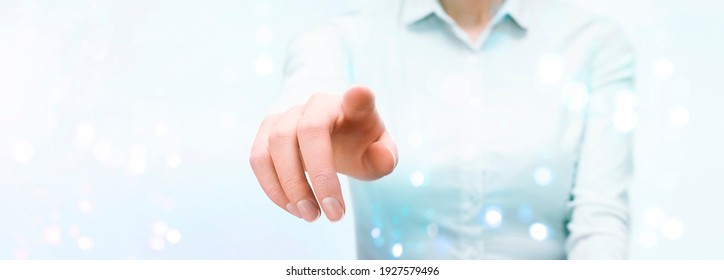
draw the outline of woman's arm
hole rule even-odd
[[[600,38],[600,48],[593,57],[589,79],[590,90],[587,121],[581,145],[575,183],[569,208],[571,216],[568,225],[570,233],[566,244],[569,259],[624,259],[628,256],[629,214],[627,191],[631,183],[633,171],[632,148],[632,131],[627,131],[632,122],[637,122],[637,117],[627,97],[633,91],[635,70],[633,48],[621,29],[611,23],[607,22],[594,27],[604,29]]]

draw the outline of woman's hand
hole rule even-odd
[[[254,173],[266,194],[274,203],[296,216],[310,222],[315,221],[320,215],[320,204],[329,221],[338,221],[344,216],[345,208],[337,173],[341,173],[361,180],[372,180],[380,178],[392,172],[397,163],[397,150],[375,108],[374,96],[369,89],[362,87],[353,87],[342,97],[326,94],[317,94],[311,97],[305,105],[294,107],[282,114],[270,115],[262,122],[253,145],[250,160]],[[309,176],[309,182],[305,174],[305,170]]]

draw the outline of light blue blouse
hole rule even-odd
[[[584,12],[565,3],[549,0],[507,0],[479,39],[473,43],[444,11],[437,0],[385,0],[360,12],[334,18],[298,36],[290,46],[284,72],[284,96],[274,110],[280,110],[294,103],[301,103],[315,92],[342,93],[352,84],[366,85],[374,91],[384,120],[399,149],[399,164],[391,175],[372,182],[351,180],[352,200],[355,216],[358,257],[362,259],[505,259],[626,258],[628,250],[628,209],[626,192],[632,177],[631,131],[638,120],[634,108],[636,99],[632,92],[634,78],[633,49],[622,31],[609,20]]]

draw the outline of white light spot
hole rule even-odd
[[[570,110],[577,111],[584,109],[588,102],[588,95],[589,93],[587,87],[582,83],[577,82],[569,85],[567,89],[566,94],[567,105]]]
[[[113,156],[113,148],[110,143],[103,142],[99,142],[97,143],[96,143],[93,149],[93,154],[96,160],[100,162],[108,162]]]
[[[25,164],[29,162],[33,159],[35,152],[33,146],[29,143],[25,141],[21,141],[14,143],[11,149],[11,154],[15,161],[21,164]]]
[[[423,173],[420,171],[414,171],[411,175],[410,177],[410,181],[413,186],[415,187],[419,187],[423,185],[425,181],[425,177]]]
[[[663,210],[659,208],[655,207],[651,207],[644,211],[643,218],[645,224],[649,227],[653,228],[657,228],[661,225],[665,218],[665,216]]]
[[[169,228],[167,224],[163,222],[155,222],[152,228],[153,233],[157,236],[166,236],[167,232],[168,232]]]
[[[619,92],[618,92],[615,99],[616,104],[616,108],[619,110],[632,110],[636,107],[638,100],[637,96],[632,91],[628,90],[623,90]]]
[[[672,108],[669,113],[669,120],[672,126],[679,128],[684,127],[689,121],[689,112],[687,108],[683,106],[677,106],[673,108]]]
[[[181,233],[177,230],[176,229],[172,229],[168,231],[166,235],[166,240],[171,244],[176,244],[180,242],[182,238],[182,237]]]
[[[529,233],[530,235],[534,240],[539,241],[546,239],[548,235],[548,228],[544,225],[540,223],[535,223],[529,227]]]
[[[379,228],[373,228],[370,233],[372,238],[377,238],[379,237],[381,233]]]
[[[616,129],[621,132],[629,132],[633,130],[637,127],[639,120],[637,113],[632,109],[624,109],[622,110],[618,110],[614,112],[613,119],[613,124]]]
[[[500,226],[502,222],[502,215],[501,210],[495,207],[491,207],[486,210],[485,216],[485,220],[488,225],[494,228],[496,228]]]
[[[657,235],[653,232],[649,231],[642,232],[639,236],[638,240],[642,247],[648,248],[652,248],[656,246],[658,239]]]
[[[43,232],[43,238],[44,242],[50,245],[57,245],[60,243],[61,239],[61,230],[59,227],[55,226],[49,226],[51,227],[46,227]]]
[[[673,64],[669,59],[665,58],[660,58],[656,59],[653,65],[654,70],[654,74],[659,78],[663,80],[671,79],[670,78],[674,76],[675,69]]]
[[[260,26],[256,31],[255,38],[256,36],[256,42],[260,45],[266,45],[270,43],[273,39],[273,34],[270,28],[266,26]]]
[[[168,125],[164,122],[158,122],[155,126],[154,130],[155,130],[156,135],[160,137],[163,137],[167,135],[169,131]]]
[[[268,55],[261,55],[256,59],[254,67],[255,67],[255,71],[260,75],[263,76],[267,76],[271,74],[273,72],[274,68],[274,62],[272,58]]]
[[[678,220],[674,219],[668,219],[662,224],[662,228],[661,228],[663,236],[671,240],[676,240],[682,237],[684,230],[683,224]]]
[[[427,228],[427,232],[428,236],[432,237],[436,237],[438,233],[439,229],[439,226],[435,223],[430,223]]]
[[[92,239],[88,237],[83,236],[83,237],[78,238],[77,243],[78,247],[82,250],[89,250],[93,247],[94,243]]]
[[[80,124],[79,124],[76,130],[76,137],[79,142],[84,145],[87,145],[93,142],[95,138],[95,131],[93,125],[88,122],[84,122]]]
[[[534,172],[534,179],[537,184],[541,186],[546,186],[550,184],[552,180],[552,176],[551,172],[548,168],[544,167],[538,167]]]
[[[163,238],[159,237],[153,237],[149,242],[149,246],[152,250],[156,251],[160,251],[164,249],[165,245],[165,241]]]
[[[83,213],[90,213],[93,209],[93,204],[91,201],[87,199],[84,199],[80,201],[78,205],[78,209]]]
[[[179,167],[181,163],[181,159],[179,155],[174,153],[168,156],[166,162],[168,167],[171,168],[175,168]]]
[[[403,248],[401,244],[397,243],[393,245],[392,249],[392,253],[395,258],[397,258],[401,256],[403,252]]]
[[[545,84],[552,85],[557,83],[561,81],[563,77],[564,73],[564,66],[563,59],[559,56],[555,54],[550,53],[542,56],[539,61],[538,70],[538,74],[541,82]]]
[[[129,164],[129,168],[132,173],[137,175],[142,173],[146,170],[147,166],[145,157],[146,153],[145,147],[140,145],[133,145],[131,148]]]

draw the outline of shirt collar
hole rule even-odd
[[[403,4],[402,11],[402,19],[404,24],[409,25],[413,24],[435,13],[442,8],[438,0],[405,0]]]
[[[446,21],[451,20],[442,7],[439,0],[405,0],[403,4],[402,17],[403,23],[406,25],[410,25],[418,22],[434,14]],[[525,9],[524,0],[505,0],[505,2],[498,13],[499,13],[503,19],[505,15],[510,16],[522,29],[527,29],[529,25],[528,17]]]

